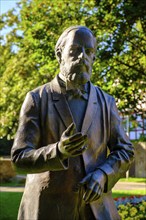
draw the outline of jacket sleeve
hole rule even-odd
[[[113,98],[110,113],[110,135],[108,145],[110,152],[110,153],[107,158],[105,163],[99,167],[106,175],[107,177],[107,182],[105,188],[105,192],[110,191],[118,180],[122,177],[129,168],[134,158],[134,149],[127,136],[123,128],[114,99]]]
[[[11,152],[11,156],[13,164],[17,171],[23,173],[38,173],[51,170],[63,170],[68,168],[68,164],[67,166],[68,161],[62,161],[59,157],[57,147],[57,143],[53,143],[46,146],[40,146],[41,133],[40,118],[40,104],[39,99],[34,92],[29,92],[26,97],[21,109],[19,123],[18,131],[17,131],[14,142]]]

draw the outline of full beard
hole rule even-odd
[[[61,73],[61,75],[63,75],[64,80],[66,84],[66,88],[67,90],[74,89],[80,89],[82,86],[83,85],[87,83],[90,79],[92,68],[90,68],[85,64],[80,64],[80,63],[78,60],[73,62],[72,63],[68,68],[63,62],[60,67]]]

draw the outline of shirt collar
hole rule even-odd
[[[76,89],[66,90],[66,86],[64,81],[58,76],[58,81],[61,88],[61,93],[62,93],[66,96],[67,96],[68,99],[77,98],[82,98],[86,100],[88,100],[90,87],[89,82],[88,82],[84,85],[82,85],[80,89]]]

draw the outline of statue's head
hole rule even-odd
[[[92,67],[95,59],[96,49],[96,40],[91,30],[86,27],[82,26],[72,26],[65,30],[60,37],[57,42],[55,49],[56,56],[58,61],[60,64],[60,73],[63,77],[65,82],[72,85],[72,87],[79,87],[79,86],[84,84],[90,80],[90,78],[92,71]]]

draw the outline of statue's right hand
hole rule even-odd
[[[63,133],[60,140],[58,144],[58,148],[61,154],[62,158],[76,157],[76,156],[80,155],[87,149],[86,145],[87,141],[87,135],[84,135],[80,132],[75,133],[75,126],[73,122]]]

